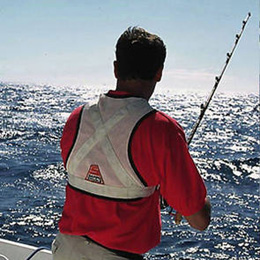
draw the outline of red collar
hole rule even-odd
[[[119,98],[132,97],[137,97],[132,94],[128,92],[124,91],[113,90],[109,90],[107,94],[106,95],[106,96],[111,97]]]

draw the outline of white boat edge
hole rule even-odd
[[[25,260],[34,252],[39,248],[21,243],[11,241],[3,239],[0,238],[0,260],[7,260],[5,259],[12,260]],[[52,254],[50,250],[44,249],[45,250],[41,250],[35,254],[32,258],[32,260],[52,260]]]

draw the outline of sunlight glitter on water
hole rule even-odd
[[[184,220],[179,227],[175,225],[172,218],[166,211],[162,211],[162,243],[146,255],[146,259],[244,259],[257,258],[260,252],[259,229],[259,142],[258,112],[255,108],[259,98],[255,95],[233,95],[218,94],[214,99],[201,124],[190,146],[190,151],[204,178],[213,207],[212,222],[207,231],[203,233],[198,233],[188,227]],[[65,122],[72,110],[87,101],[94,101],[103,90],[87,88],[76,89],[70,88],[56,88],[49,86],[9,86],[1,85],[2,96],[0,100],[2,127],[0,131],[1,181],[0,185],[3,195],[0,199],[1,210],[0,217],[0,237],[32,244],[49,246],[57,231],[57,223],[60,217],[65,196],[66,174],[61,162],[59,146],[59,139]],[[154,95],[151,101],[154,107],[167,113],[178,120],[185,130],[187,136],[200,111],[200,104],[205,102],[206,97],[205,93],[175,93],[168,91]]]

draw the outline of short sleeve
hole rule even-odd
[[[170,123],[167,136],[167,146],[165,156],[165,168],[161,180],[161,194],[172,207],[183,215],[188,216],[197,212],[204,206],[206,194],[206,189],[204,183],[192,158],[189,152],[184,133],[182,129],[179,125],[177,127],[174,123]]]
[[[178,122],[161,112],[157,112],[144,120],[140,125],[136,131],[133,139],[132,150],[132,156],[137,169],[148,185],[156,185],[160,184],[160,190],[161,194],[166,200],[168,204],[183,215],[188,216],[198,212],[204,206],[206,195],[206,188],[195,164],[189,152],[184,132]]]
[[[70,115],[63,129],[63,131],[60,143],[61,153],[61,154],[65,168],[66,167],[66,163],[69,156],[70,152],[72,149],[77,136],[80,120],[80,118],[83,106],[79,106],[81,107],[76,108]]]

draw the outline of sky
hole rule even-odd
[[[91,0],[0,0],[0,82],[10,82],[36,84],[45,84],[57,86],[84,86],[88,87],[107,86],[113,89],[116,83],[113,73],[113,62],[115,58],[115,45],[118,38],[129,26],[139,26],[160,36],[166,44],[167,54],[162,81],[158,85],[159,89],[165,89],[199,91],[211,91],[215,81],[215,76],[219,75],[226,60],[226,53],[230,51],[235,41],[235,36],[241,29],[243,20],[250,11],[252,15],[226,72],[219,86],[222,92],[229,91],[250,92],[259,93],[259,47],[258,42],[259,0]]]

